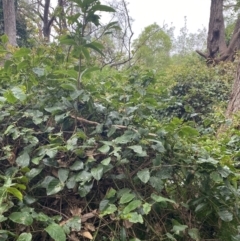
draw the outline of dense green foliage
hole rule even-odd
[[[94,0],[74,1],[83,12],[68,19],[77,31],[60,37],[58,43],[28,48],[11,49],[11,56],[0,70],[0,171],[0,240],[54,240],[58,241],[73,240],[121,241],[158,240],[184,241],[189,240],[239,240],[240,236],[239,177],[239,141],[240,135],[238,117],[232,123],[225,121],[222,114],[227,104],[235,64],[220,65],[215,68],[208,68],[197,58],[191,55],[185,56],[180,64],[169,65],[156,71],[141,65],[118,71],[108,68],[99,69],[92,65],[91,58],[92,51],[102,54],[103,46],[84,31],[89,23],[99,25],[99,16],[95,13],[100,10],[112,13],[113,9]],[[6,46],[7,40],[4,35],[1,39],[1,53],[7,53]],[[106,31],[114,29],[115,23],[106,26]],[[221,124],[224,131],[218,132]]]
[[[169,64],[170,58],[170,52],[172,45],[170,37],[164,32],[162,28],[155,23],[145,28],[138,38],[134,41],[133,46],[133,51],[137,51],[135,56],[136,62],[140,63],[147,67],[156,68],[161,69]]]

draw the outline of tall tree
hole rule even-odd
[[[2,1],[3,7],[4,25],[4,31],[7,36],[8,36],[9,40],[9,44],[16,46],[17,45],[16,36],[16,20],[15,5],[14,0],[4,0]]]
[[[223,10],[224,4],[224,0],[211,0],[211,4],[210,15],[208,35],[207,42],[207,54],[197,50],[197,53],[205,58],[209,64],[216,64],[222,61],[233,61],[235,56],[236,51],[240,50],[240,18],[237,19],[234,30],[231,37],[229,41],[226,41],[226,32],[225,28]],[[237,6],[237,0],[235,3],[232,7]]]
[[[172,45],[171,40],[170,38],[160,26],[155,23],[154,24],[147,26],[140,35],[133,43],[133,51],[136,52],[135,57],[135,61],[148,67],[156,67],[160,69],[167,65],[170,60],[170,52]]]
[[[228,5],[229,1],[219,0],[211,0],[211,4],[209,26],[207,42],[207,54],[200,51],[196,52],[205,58],[206,58],[208,64],[217,64],[222,61],[232,61],[236,58],[236,54],[240,49],[240,15],[238,15],[233,30],[232,34],[229,38],[229,32],[226,36],[226,30],[224,22],[224,13],[223,15],[224,7],[224,3],[227,3],[227,9],[234,6],[234,10],[239,10],[240,2],[239,0],[232,1]],[[237,68],[231,96],[227,107],[226,116],[230,118],[233,113],[240,111],[240,62]],[[228,39],[225,39],[227,35]]]

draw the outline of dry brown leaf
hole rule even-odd
[[[68,220],[65,220],[61,222],[58,224],[61,226],[65,225]]]
[[[87,230],[89,230],[93,232],[97,229],[95,227],[92,223],[85,223],[84,228]]]
[[[161,223],[155,223],[154,225],[154,229],[158,234],[162,234],[163,230],[163,229],[160,224]]]
[[[70,210],[70,211],[73,217],[74,216],[80,216],[82,212],[82,209],[77,207],[72,207]]]
[[[86,231],[84,231],[80,234],[86,238],[90,239],[91,241],[93,238],[93,237],[90,232]]]
[[[52,172],[53,176],[57,177],[58,179],[58,171],[55,169],[53,169]]]
[[[173,203],[173,205],[174,209],[178,209],[180,205],[176,203]]]
[[[112,220],[116,220],[116,215],[114,214],[110,214],[110,219]]]
[[[123,226],[128,229],[132,227],[133,225],[133,223],[127,220],[124,220],[123,222]]]
[[[67,237],[69,237],[71,241],[79,241],[79,238],[77,238],[75,233],[74,233],[69,236]]]
[[[9,162],[11,165],[15,164],[16,156],[14,152],[11,152],[8,156],[7,158]]]
[[[64,161],[63,161],[60,159],[57,160],[57,161],[59,165],[59,167],[68,167],[68,163]]]
[[[81,222],[83,223],[87,221],[87,220],[96,216],[97,212],[97,210],[94,210],[90,213],[84,214],[81,218]]]

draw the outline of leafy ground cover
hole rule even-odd
[[[239,173],[238,169],[240,136],[237,119],[232,123],[224,120],[221,110],[225,108],[229,94],[231,82],[231,67],[208,68],[198,60],[194,66],[185,63],[159,72],[136,66],[118,71],[106,68],[100,71],[89,63],[91,51],[101,52],[101,47],[97,42],[86,43],[86,38],[68,35],[61,38],[60,43],[32,48],[11,49],[11,56],[0,70],[0,120],[0,221],[1,225],[0,240],[54,240],[58,241],[73,240],[129,240],[133,241],[144,240],[239,240]],[[88,12],[100,10],[111,11],[107,6],[99,6]],[[226,130],[217,135],[219,125],[227,125]],[[6,37],[2,37],[2,45],[1,52],[5,52]],[[73,46],[73,51],[66,54],[67,45]]]

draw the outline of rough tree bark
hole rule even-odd
[[[240,50],[240,15],[238,18],[232,35],[230,41],[228,45],[226,43],[225,34],[225,30],[223,12],[223,4],[224,0],[211,0],[211,4],[210,15],[208,36],[207,43],[207,53],[203,53],[199,51],[196,52],[207,60],[207,64],[215,65],[222,61],[234,61],[236,54],[236,52]],[[232,93],[230,97],[230,101],[229,101],[226,113],[226,118],[231,118],[232,114],[240,111],[240,64],[239,62],[237,69],[233,86]]]
[[[14,46],[17,46],[16,35],[16,17],[14,0],[4,0],[2,1],[3,7],[4,25],[4,32],[8,37],[9,41],[9,45],[10,44]]]
[[[210,15],[208,35],[207,44],[207,53],[203,53],[197,50],[197,53],[201,55],[202,57],[206,58],[208,64],[217,64],[222,61],[233,61],[235,56],[236,51],[240,50],[240,18],[238,19],[233,33],[230,42],[227,47],[225,36],[225,30],[223,12],[223,4],[224,0],[211,0],[211,4]]]
[[[230,100],[228,104],[227,110],[226,112],[226,116],[227,118],[231,118],[231,115],[234,113],[238,112],[240,109],[240,64],[239,62],[236,74],[235,79],[233,86],[231,95]]]
[[[225,40],[225,30],[223,12],[223,0],[212,0],[211,8],[210,12],[209,29],[207,42],[208,56],[210,58],[216,58],[218,54],[225,52],[227,48]]]

